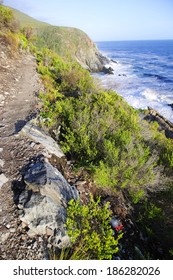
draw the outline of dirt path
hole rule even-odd
[[[34,94],[38,92],[37,74],[35,68],[35,64],[32,56],[27,56],[23,57],[23,59],[15,61],[10,69],[8,68],[2,73],[1,82],[2,91],[1,95],[4,96],[4,100],[0,104],[2,110],[0,114],[1,128],[1,138],[7,137],[18,131],[20,129],[20,125],[23,125],[24,120],[29,113],[32,108],[33,108],[36,101]]]
[[[43,241],[41,237],[29,238],[18,217],[18,211],[13,201],[13,193],[11,189],[12,182],[19,179],[20,175],[19,170],[28,160],[30,158],[40,153],[40,147],[31,142],[30,140],[17,136],[17,132],[20,131],[31,111],[36,111],[38,101],[36,95],[40,89],[39,77],[36,71],[36,65],[34,59],[31,55],[23,55],[15,59],[12,59],[7,56],[4,50],[0,47],[0,247],[0,259],[43,259]]]

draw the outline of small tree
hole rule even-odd
[[[71,200],[68,207],[67,212],[67,219],[66,223],[67,233],[71,239],[72,247],[72,251],[73,259],[96,259],[100,260],[107,259],[112,259],[112,255],[118,251],[118,240],[123,236],[120,233],[119,236],[115,236],[110,224],[111,215],[111,211],[109,208],[109,203],[107,203],[102,206],[100,204],[100,199],[94,200],[92,196],[90,196],[90,202],[86,205],[81,205],[80,201]]]
[[[33,26],[28,26],[30,25],[26,26],[22,29],[22,32],[28,40],[32,39],[34,32],[34,31],[32,27]]]

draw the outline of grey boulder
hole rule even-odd
[[[55,245],[61,248],[66,246],[69,241],[68,237],[65,231],[64,224],[66,220],[66,208],[70,199],[78,199],[78,192],[74,186],[69,185],[61,173],[48,162],[45,162],[42,158],[32,163],[28,164],[25,168],[23,172],[23,178],[26,186],[19,196],[18,205],[19,209],[23,210],[20,215],[20,218],[24,226],[28,228],[28,233],[30,236],[37,235],[43,235],[54,236],[54,241]]]

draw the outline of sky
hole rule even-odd
[[[4,0],[4,5],[6,5],[17,9],[39,20],[47,22],[54,25],[75,27],[81,29],[89,35],[92,40],[97,41],[135,40],[146,40],[169,39],[173,39],[173,0]]]

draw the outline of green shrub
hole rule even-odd
[[[145,201],[143,204],[141,204],[138,210],[138,214],[137,221],[138,223],[142,223],[142,227],[145,229],[146,227],[150,229],[151,233],[152,233],[156,232],[155,235],[156,236],[157,236],[157,230],[161,227],[163,226],[163,222],[165,218],[164,215],[164,213],[162,209],[155,204],[157,203],[150,202],[146,200]]]
[[[13,18],[13,14],[12,12],[9,8],[2,5],[0,5],[0,25],[1,29],[4,28],[12,27],[11,26],[11,24],[14,17]]]
[[[173,139],[169,139],[165,137],[164,131],[159,131],[159,126],[157,122],[149,123],[149,124],[145,122],[144,124],[142,123],[143,126],[147,127],[147,132],[148,130],[149,137],[144,134],[143,136],[146,141],[147,145],[154,151],[152,152],[158,155],[158,160],[157,164],[161,166],[164,166],[165,170],[165,173],[170,174],[172,173],[173,169]]]
[[[28,46],[29,48],[29,43],[27,39],[24,35],[25,34],[20,33],[19,32],[18,37],[20,41],[19,45],[22,50],[27,50]]]
[[[21,50],[25,50],[28,48],[29,44],[29,42],[24,34],[19,32],[19,25],[16,20],[11,9],[2,5],[0,5],[0,25],[1,33],[0,35],[4,43],[5,43],[9,50],[12,55],[16,55],[17,54],[19,49]]]
[[[15,19],[15,18],[11,9],[0,4],[0,29],[2,30],[6,30],[6,29],[12,32],[14,32],[18,30],[19,28],[19,26],[16,20]]]
[[[67,96],[74,96],[79,94],[80,95],[85,92],[90,92],[94,86],[93,80],[88,71],[83,69],[82,68],[79,64],[70,60],[66,61],[61,57],[53,53],[53,52],[46,48],[45,48],[38,52],[37,51],[38,71],[39,73],[43,75],[47,74],[48,75],[57,83],[53,85],[58,88],[58,90],[62,93]]]
[[[160,152],[161,150],[160,157],[161,163],[162,163],[168,168],[172,170],[173,170],[173,140],[171,139],[164,139],[166,140],[161,142],[163,143],[162,147],[160,147]]]
[[[107,259],[112,259],[112,255],[118,251],[118,240],[123,236],[120,233],[119,236],[115,237],[110,225],[111,215],[112,214],[109,208],[109,204],[107,203],[103,205],[100,204],[100,199],[94,200],[92,196],[90,196],[90,202],[86,205],[81,205],[80,201],[70,201],[67,210],[67,219],[66,223],[67,233],[70,237],[73,249],[73,259],[93,259],[100,260]]]
[[[10,53],[14,55],[15,54],[16,54],[19,48],[20,43],[20,39],[19,39],[18,35],[10,31],[9,31],[3,35],[3,40],[4,42],[8,47],[10,51]]]
[[[116,93],[107,93],[99,90],[97,93],[84,94],[78,98],[69,98],[58,102],[58,107],[55,106],[55,111],[57,114],[56,122],[61,126],[61,132],[60,141],[63,151],[67,153],[81,165],[91,167],[95,174],[94,177],[97,184],[101,186],[123,187],[131,187],[135,189],[135,187],[145,186],[153,181],[154,177],[155,158],[151,156],[150,149],[145,144],[140,136],[140,129],[135,112],[122,101],[118,99]],[[127,107],[125,113],[123,106]]]
[[[141,128],[139,118],[135,110],[130,107],[122,98],[112,91],[107,92],[97,88],[94,84],[94,82],[88,71],[84,70],[76,63],[67,61],[47,49],[37,52],[38,70],[41,75],[47,90],[47,94],[43,96],[44,106],[41,114],[45,119],[50,128],[55,131],[61,126],[60,143],[64,152],[73,159],[81,166],[85,166],[94,172],[94,178],[97,184],[103,187],[110,186],[115,187],[130,187],[132,192],[134,188],[134,193],[143,194],[139,187],[144,187],[154,179],[154,175],[155,157],[152,158],[150,148],[146,145],[141,133]]]
[[[32,26],[29,25],[24,27],[23,26],[22,30],[21,30],[27,40],[32,40],[34,36],[34,30]]]

